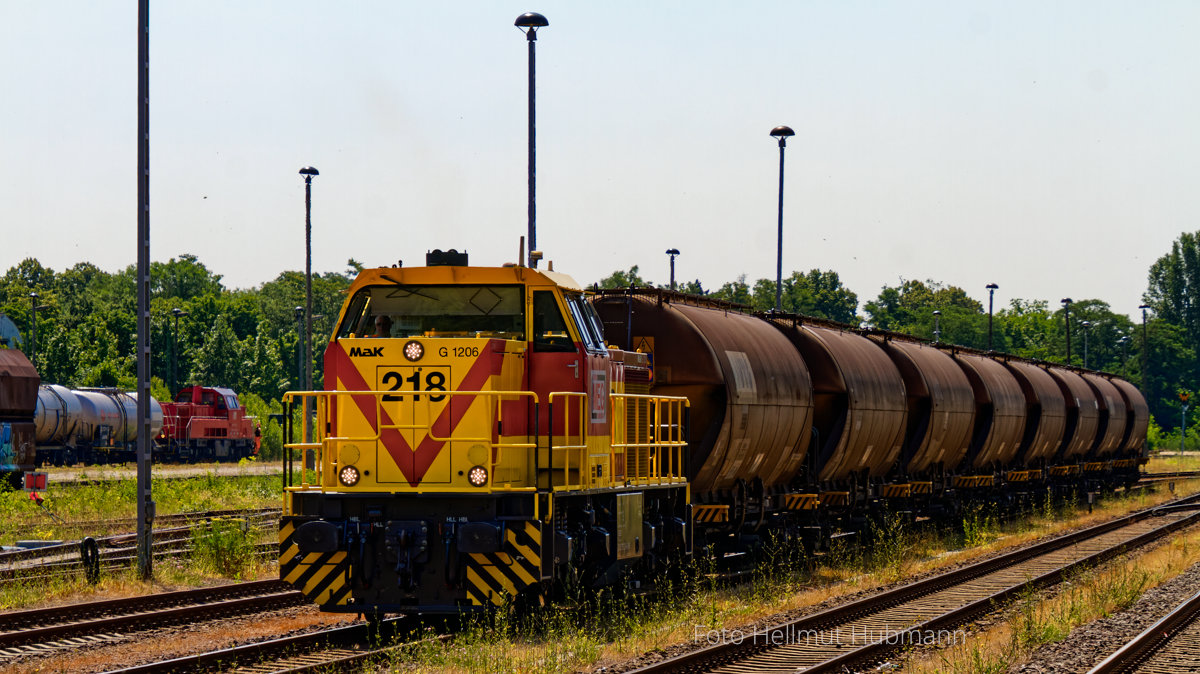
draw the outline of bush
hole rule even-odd
[[[229,578],[238,578],[255,563],[254,548],[251,531],[245,519],[217,519],[193,528],[191,533],[193,558],[198,565],[210,571]]]

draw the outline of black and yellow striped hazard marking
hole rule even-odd
[[[817,508],[819,504],[818,494],[807,493],[803,494],[798,493],[784,494],[784,503],[785,509],[793,511],[800,510],[813,510]]]
[[[1050,475],[1054,477],[1061,477],[1075,475],[1079,473],[1079,465],[1066,465],[1064,466],[1054,466],[1050,468]]]
[[[821,505],[827,507],[834,507],[845,506],[849,504],[849,492],[841,491],[843,492],[821,492],[819,499]]]
[[[540,523],[535,521],[511,521],[505,526],[503,551],[495,553],[473,553],[466,556],[467,597],[472,605],[481,606],[488,604],[499,606],[515,598],[529,587],[535,585],[541,580],[542,534]]]
[[[885,498],[906,498],[911,496],[912,492],[911,484],[905,483],[903,484],[886,484],[881,486],[881,496]]]
[[[933,483],[930,481],[919,481],[910,483],[912,495],[931,495],[932,493]]]
[[[1109,468],[1109,462],[1087,462],[1084,467],[1085,472],[1103,472]]]
[[[1042,471],[1038,469],[1031,470],[1011,471],[1007,472],[1005,478],[1007,482],[1014,483],[1026,482],[1040,479],[1042,476]]]
[[[1114,461],[1114,468],[1121,469],[1125,469],[1132,468],[1136,467],[1138,463],[1138,459],[1123,459]]]
[[[703,523],[717,523],[729,521],[729,505],[695,505],[693,508],[693,518],[694,522]]]
[[[995,479],[993,475],[979,475],[975,476],[955,476],[953,480],[953,486],[956,488],[972,488],[989,487],[994,485]]]
[[[280,579],[302,592],[308,599],[321,606],[335,606],[346,605],[350,597],[350,573],[351,567],[346,551],[319,553],[301,553],[293,538],[297,525],[304,523],[293,518],[283,518],[280,525]]]

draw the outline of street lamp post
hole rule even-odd
[[[305,311],[303,306],[295,306],[294,312],[297,322],[298,339],[297,352],[297,384],[301,383],[303,379],[303,334]]]
[[[1088,367],[1088,351],[1089,337],[1091,322],[1086,320],[1081,322],[1081,326],[1083,329],[1084,342],[1083,361],[1083,366],[1086,370]]]
[[[940,318],[942,314],[941,310],[934,310],[933,315],[935,323],[933,334],[935,343],[939,343],[941,334],[940,327]]]
[[[178,359],[177,342],[178,324],[181,317],[189,315],[189,313],[178,308],[173,308],[171,312],[174,319],[174,326],[172,334],[172,365],[171,369],[172,387],[172,394],[178,394],[178,379],[177,375]]]
[[[1127,369],[1126,365],[1127,357],[1127,349],[1129,340],[1129,336],[1122,336],[1118,341],[1122,349],[1121,366],[1122,376],[1127,378]]]
[[[1185,447],[1187,412],[1189,408],[1189,400],[1190,394],[1187,392],[1182,392],[1178,394],[1181,401],[1181,426],[1180,449],[1180,454],[1182,457]]]
[[[672,248],[665,251],[665,253],[670,257],[670,288],[672,291],[676,291],[675,272],[675,257],[679,255],[680,251],[676,248]]]
[[[49,305],[40,305],[36,303],[39,296],[36,292],[30,292],[29,295],[31,303],[31,327],[30,350],[30,361],[36,371],[37,367],[37,359],[36,355],[37,349],[37,315],[39,311],[46,309]]]
[[[303,338],[304,386],[304,391],[312,391],[312,362],[311,353],[312,307],[311,259],[311,190],[312,178],[320,174],[316,168],[310,166],[300,169],[299,174],[304,177],[305,185],[305,200],[306,220],[305,237],[306,253],[305,286],[306,299],[305,310],[305,322]],[[310,403],[310,397],[304,396],[304,443],[311,442]],[[308,465],[308,453],[306,449],[305,465]]]
[[[305,285],[306,302],[305,307],[305,323],[303,336],[304,354],[311,354],[312,308],[311,257],[311,192],[312,178],[320,174],[316,168],[310,166],[300,169],[299,174],[304,177],[305,185],[305,205],[306,217],[305,240],[306,252]],[[311,371],[311,356],[304,358],[304,391],[312,390]],[[306,397],[305,410],[305,442],[309,442],[308,433],[308,403]]]
[[[1066,341],[1066,364],[1071,365],[1071,342],[1069,312],[1069,308],[1073,301],[1071,298],[1065,298],[1060,301],[1064,307],[1065,315]]]
[[[782,270],[782,245],[784,190],[784,156],[787,138],[794,136],[794,132],[789,126],[776,126],[769,135],[778,139],[779,155],[779,179],[778,202],[777,255],[777,282],[775,312],[781,312]]]
[[[537,36],[537,28],[549,26],[548,19],[539,13],[527,12],[517,18],[513,24],[525,33],[528,46],[528,233],[528,263],[531,268],[537,268],[538,256],[535,255],[536,248],[535,165],[535,117],[535,72],[535,47]]]
[[[1150,387],[1149,369],[1148,365],[1149,361],[1149,348],[1147,336],[1147,309],[1151,309],[1150,305],[1145,304],[1138,306],[1141,311],[1143,340],[1142,349],[1142,386],[1144,391],[1148,392]]]
[[[998,289],[998,285],[994,283],[989,283],[986,287],[989,292],[989,309],[988,314],[989,318],[988,343],[988,350],[990,351],[994,350],[993,343],[993,309],[994,291]]]

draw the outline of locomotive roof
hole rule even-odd
[[[453,266],[434,266],[430,267],[390,267],[367,269],[361,271],[348,289],[351,294],[364,286],[385,285],[511,284],[518,284],[540,286],[555,286],[578,292],[584,289],[569,275],[557,272],[539,270],[521,266],[487,267]]]

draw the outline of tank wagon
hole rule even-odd
[[[137,426],[137,393],[110,388],[71,389],[58,385],[41,385],[38,391],[35,416],[38,465],[58,465],[123,463],[136,460]],[[158,435],[163,423],[163,409],[153,398],[150,403],[152,435]]]
[[[36,395],[36,409],[33,416],[36,430],[36,465],[108,464],[135,461],[137,449],[137,393],[108,388],[72,389],[58,385],[41,385]],[[194,385],[181,389],[173,402],[162,404],[152,398],[150,404],[151,434],[154,439],[153,458],[157,461],[235,461],[257,453],[260,438],[256,419],[247,415],[232,389]]]
[[[598,587],[625,579],[647,581],[700,546],[727,553],[752,550],[770,533],[816,542],[858,529],[873,512],[888,509],[932,516],[953,513],[972,499],[1013,504],[1041,494],[1113,487],[1136,479],[1149,416],[1145,400],[1133,385],[1110,375],[932,343],[910,337],[782,314],[751,315],[736,307],[663,291],[609,291],[587,295],[569,276],[522,267],[472,268],[463,253],[433,251],[422,268],[364,270],[353,283],[326,352],[326,391],[289,393],[288,404],[315,406],[314,428],[287,427],[287,481],[280,537],[280,576],[328,611],[451,613],[510,602],[541,602],[571,582]]]
[[[22,473],[33,470],[36,461],[34,416],[39,380],[37,372],[22,352],[15,349],[0,348],[0,473],[16,487]]]

